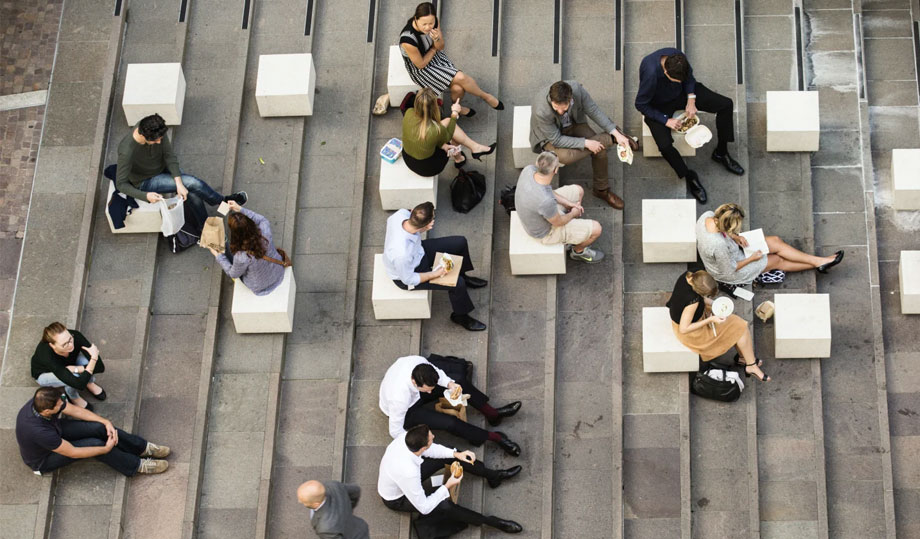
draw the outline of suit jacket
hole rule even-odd
[[[336,481],[323,481],[326,493],[326,498],[323,506],[314,511],[311,522],[315,532],[322,539],[369,539],[369,528],[365,521],[353,515],[352,510],[357,504],[360,497],[360,488],[356,485],[346,484]]]
[[[558,148],[584,149],[584,138],[567,136],[561,133],[562,125],[562,117],[555,112],[549,99],[549,92],[551,85],[543,88],[537,93],[532,104],[530,142],[535,153],[542,153],[544,144],[549,142]],[[587,91],[581,84],[573,80],[567,80],[573,91],[573,102],[569,110],[570,117],[573,123],[587,123],[588,116],[606,133],[611,133],[616,128],[616,124],[603,113]]]

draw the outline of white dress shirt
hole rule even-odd
[[[426,495],[422,485],[420,466],[424,460],[410,451],[405,442],[405,434],[402,434],[389,444],[381,461],[378,479],[378,493],[384,500],[393,501],[405,496],[420,514],[427,515],[442,501],[450,496],[448,489],[443,485],[439,486],[431,495]],[[423,455],[430,458],[452,458],[455,450],[433,442]]]
[[[405,433],[404,424],[406,414],[409,408],[420,400],[420,393],[413,383],[411,376],[413,369],[420,364],[431,364],[423,356],[407,356],[397,359],[395,363],[389,367],[381,383],[379,393],[379,406],[382,411],[389,419],[389,431],[392,438],[396,438]],[[449,377],[440,369],[432,365],[438,374],[438,385],[446,387],[454,380]]]
[[[411,212],[406,209],[400,209],[388,218],[385,240],[383,258],[384,266],[388,275],[392,279],[401,281],[411,289],[420,284],[420,275],[414,271],[424,256],[424,250],[421,244],[421,233],[410,234],[403,227],[403,222],[410,218]]]

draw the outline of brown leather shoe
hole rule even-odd
[[[594,190],[593,195],[603,200],[609,205],[613,208],[618,210],[622,210],[624,206],[624,202],[622,198],[610,191],[600,191]]]

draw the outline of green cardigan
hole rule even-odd
[[[449,142],[453,136],[456,125],[456,118],[451,117],[449,124],[445,127],[440,124],[430,126],[426,133],[425,139],[419,139],[418,132],[421,119],[415,112],[414,108],[409,108],[404,116],[402,134],[403,152],[418,160],[426,159],[432,156],[438,148]]]

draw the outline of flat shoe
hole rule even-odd
[[[834,266],[838,265],[842,261],[844,256],[844,250],[840,250],[835,253],[835,258],[832,262],[819,266],[815,269],[820,273],[827,273],[827,270]]]
[[[91,391],[90,393],[96,400],[102,401],[106,401],[107,395],[104,389],[97,395],[93,395]]]

